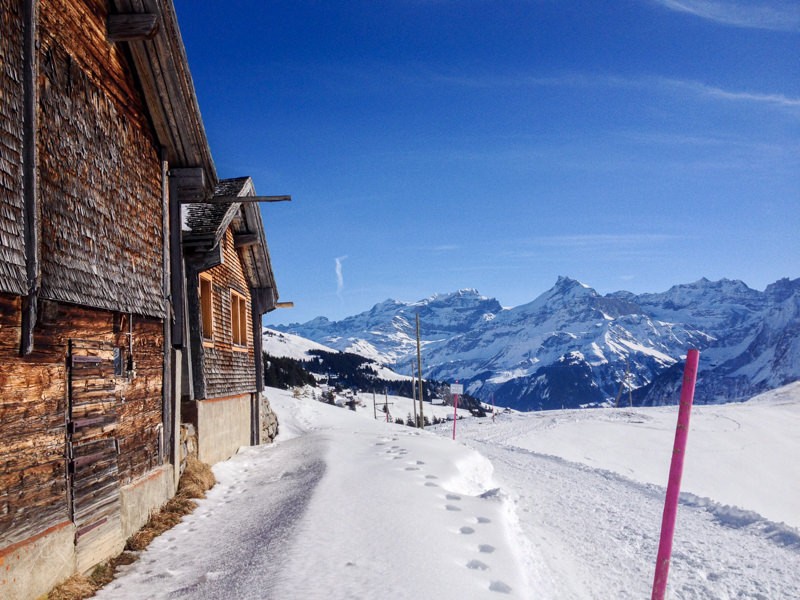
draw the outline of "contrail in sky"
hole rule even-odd
[[[341,295],[341,293],[344,287],[343,271],[342,266],[343,261],[347,258],[347,255],[335,258],[335,270],[337,282],[337,295]]]

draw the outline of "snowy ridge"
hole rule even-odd
[[[414,317],[420,313],[426,374],[433,379],[463,382],[469,392],[487,402],[493,396],[498,404],[525,410],[607,404],[615,400],[625,379],[637,404],[656,405],[675,403],[681,363],[688,347],[701,349],[701,371],[696,398],[697,403],[714,403],[745,399],[754,394],[800,379],[800,280],[780,280],[759,293],[739,281],[702,279],[691,284],[675,285],[665,293],[636,295],[625,291],[602,296],[589,286],[568,277],[559,277],[555,285],[530,303],[508,309],[472,290],[434,296],[413,304],[387,300],[367,312],[335,323],[321,318],[302,324],[278,327],[343,350],[351,350],[403,370],[415,354]]]
[[[335,349],[299,336],[280,332],[267,328],[262,328],[262,347],[263,351],[272,356],[279,357],[291,358],[295,360],[307,360],[312,356],[308,351],[315,350],[320,350],[328,352],[336,352]]]
[[[274,330],[264,327],[262,331],[262,348],[269,356],[290,358],[300,361],[304,361],[313,357],[311,351],[318,350],[331,353],[336,353],[340,351],[299,336]],[[365,366],[376,374],[378,378],[388,381],[410,380],[410,375],[399,374],[373,357],[378,355],[367,342],[360,340],[348,351],[373,361]]]

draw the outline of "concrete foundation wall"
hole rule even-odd
[[[74,541],[76,527],[70,522],[64,522],[49,529],[38,535],[0,551],[0,598],[7,600],[28,600],[42,596],[56,585],[70,577],[76,570],[76,557]]]
[[[241,446],[250,446],[251,423],[250,394],[228,398],[203,400],[197,402],[197,419],[198,457],[200,461],[211,465],[231,457]]]
[[[174,475],[173,465],[167,464],[155,470],[145,477],[122,488],[120,496],[121,504],[122,537],[126,540],[146,523],[151,513],[158,509],[165,503],[174,496],[177,486]]]

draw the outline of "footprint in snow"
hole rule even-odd
[[[502,581],[492,581],[489,587],[490,591],[509,594],[513,589]]]
[[[459,507],[454,505],[449,504],[445,506],[445,509],[448,511],[461,511],[461,507],[460,509]]]
[[[486,524],[491,523],[491,520],[489,518],[478,516],[476,519],[477,523],[482,524]]]
[[[419,469],[418,467],[410,466],[404,468],[406,469],[404,470],[409,471],[418,471]]]
[[[490,568],[486,564],[481,561],[473,559],[466,564],[467,568],[475,570],[487,570]]]
[[[492,553],[495,551],[495,547],[489,544],[480,544],[478,547],[480,553]]]
[[[461,496],[460,496],[456,494],[455,494],[450,493],[446,494],[446,499],[451,500],[461,500]]]
[[[466,526],[462,526],[459,530],[460,533],[466,535],[470,535],[474,533],[475,531],[472,527]]]
[[[425,476],[426,479],[438,479],[438,477],[434,475],[430,475],[430,474]]]
[[[424,484],[427,487],[439,487],[438,484],[437,484],[433,482],[429,481]]]

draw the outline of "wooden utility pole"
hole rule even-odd
[[[374,419],[377,420],[376,401],[376,397],[374,389],[373,390],[373,403]]]
[[[619,408],[619,401],[621,397],[623,390],[623,386],[627,386],[629,393],[629,406],[633,407],[632,406],[632,395],[631,386],[629,382],[630,367],[628,358],[626,361],[626,371],[623,379],[620,383],[620,387],[616,396],[615,401],[615,408]]]
[[[417,351],[417,371],[419,379],[418,383],[419,403],[419,423],[418,427],[424,428],[423,401],[423,385],[422,381],[421,358],[420,326],[419,313],[416,316]]]

